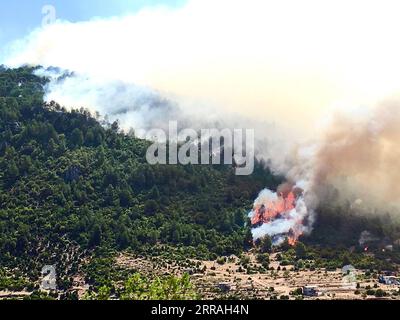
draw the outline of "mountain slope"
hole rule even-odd
[[[55,103],[45,104],[43,100],[45,79],[35,76],[33,68],[0,69],[0,266],[9,269],[18,268],[28,274],[32,279],[36,279],[43,265],[56,263],[68,287],[68,275],[75,272],[80,262],[90,253],[96,252],[100,255],[110,251],[128,249],[137,251],[159,243],[194,247],[198,255],[206,257],[226,254],[239,253],[248,246],[251,240],[246,214],[259,190],[265,187],[274,188],[280,183],[280,178],[274,176],[261,164],[257,162],[255,173],[248,177],[237,177],[230,166],[150,166],[144,158],[149,142],[119,133],[117,123],[102,125],[85,109],[68,111]]]

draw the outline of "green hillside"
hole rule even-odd
[[[103,126],[85,109],[69,111],[55,103],[45,104],[43,100],[45,79],[35,76],[31,67],[12,70],[2,68],[0,75],[0,266],[9,270],[17,268],[33,280],[37,278],[43,265],[55,263],[65,277],[77,269],[79,264],[88,254],[105,255],[116,250],[129,249],[135,251],[147,250],[157,243],[180,245],[190,248],[195,255],[213,259],[218,255],[238,254],[251,244],[251,235],[246,223],[246,215],[259,191],[265,187],[275,188],[281,180],[257,163],[254,175],[247,177],[236,177],[231,166],[149,166],[145,158],[148,142],[120,133],[117,122]]]

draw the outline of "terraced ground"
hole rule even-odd
[[[159,275],[172,274],[180,275],[186,272],[191,273],[191,280],[203,299],[220,299],[227,298],[250,299],[274,299],[283,297],[293,299],[373,299],[377,297],[365,295],[368,289],[376,290],[380,289],[388,295],[380,299],[400,299],[398,286],[394,286],[379,284],[375,275],[367,276],[362,270],[355,270],[348,274],[339,269],[328,271],[324,269],[308,270],[294,270],[294,266],[289,265],[282,268],[276,258],[278,253],[273,253],[271,257],[270,270],[263,272],[252,271],[249,275],[245,269],[240,267],[240,258],[232,255],[227,263],[220,264],[216,261],[210,261],[190,260],[190,263],[165,263],[164,259],[137,257],[121,254],[117,259],[117,265],[127,269],[139,271],[150,276],[155,274]],[[312,297],[307,297],[293,292],[308,285],[317,285],[318,296]],[[251,252],[247,254],[250,260],[250,265],[252,270],[262,269],[261,265],[257,262],[255,254]]]

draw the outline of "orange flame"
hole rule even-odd
[[[298,198],[298,195],[302,193],[302,190],[290,188],[292,190],[284,192],[279,192],[278,200],[272,201],[268,202],[270,203],[255,206],[253,210],[254,214],[251,220],[252,227],[257,227],[265,223],[270,223],[275,220],[280,219],[290,219],[289,214],[292,210],[296,208],[296,202]],[[289,245],[293,246],[297,243],[299,238],[303,233],[302,228],[298,227],[300,228],[291,229],[287,237]],[[295,225],[302,226],[303,221],[298,221]]]
[[[287,213],[294,209],[296,204],[296,198],[294,192],[290,192],[285,198],[282,192],[276,201],[272,201],[266,205],[263,205],[255,207],[254,210],[255,213],[251,221],[253,226],[258,225],[265,223],[268,223],[278,218],[284,217],[285,213]]]

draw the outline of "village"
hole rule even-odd
[[[112,268],[115,274],[125,276],[112,279],[115,289],[123,285],[123,277],[132,274],[138,273],[150,279],[172,275],[181,276],[188,273],[192,285],[199,299],[206,300],[377,300],[400,300],[400,279],[397,272],[356,268],[350,264],[340,268],[333,268],[311,267],[312,261],[299,261],[295,264],[287,263],[287,252],[279,251],[274,251],[268,254],[262,254],[255,248],[238,256],[233,255],[222,257],[212,260],[204,260],[186,257],[176,248],[161,247],[159,251],[152,254],[140,254],[127,252],[119,253],[113,260]],[[72,287],[65,292],[59,288],[54,289],[52,285],[56,285],[53,278],[46,276],[37,285],[42,293],[46,293],[51,296],[57,293],[58,298],[66,294],[76,294],[77,299],[86,299],[88,294],[93,289],[87,281],[88,277],[80,269],[73,278]],[[27,289],[13,291],[0,291],[0,299],[21,299],[28,298],[32,293]],[[110,299],[119,299],[116,295]],[[372,257],[372,253],[368,253],[368,257]]]
[[[251,252],[239,257],[233,256],[211,261],[192,260],[179,263],[173,262],[166,264],[163,260],[156,257],[149,259],[124,255],[118,256],[117,263],[119,267],[137,270],[142,273],[162,275],[170,273],[178,275],[185,273],[190,274],[192,282],[202,299],[208,300],[219,299],[294,300],[330,300],[334,299],[343,300],[378,299],[400,299],[400,280],[396,274],[390,272],[378,274],[358,270],[349,265],[341,269],[331,270],[318,269],[312,270],[295,270],[294,266],[289,265],[282,267],[277,259],[278,253],[271,254],[268,271],[258,262],[255,254]]]

